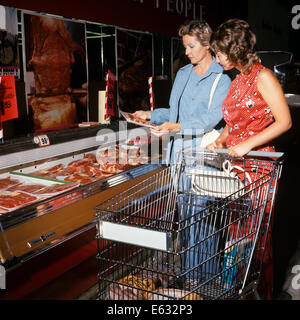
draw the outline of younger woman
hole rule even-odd
[[[292,123],[289,108],[280,85],[272,71],[261,65],[259,57],[255,53],[254,48],[256,41],[255,35],[250,28],[249,24],[245,21],[237,19],[230,19],[219,26],[212,36],[211,41],[211,47],[216,55],[216,61],[223,66],[224,70],[228,70],[235,68],[240,72],[232,82],[226,98],[223,103],[222,108],[223,115],[226,125],[222,132],[216,141],[206,147],[212,152],[219,148],[229,148],[229,155],[241,157],[247,154],[250,150],[271,151],[275,151],[271,141],[291,128]],[[267,239],[266,252],[264,258],[262,283],[267,299],[272,299],[273,272],[271,236],[271,225]],[[259,178],[264,173],[249,171],[252,181]],[[265,220],[266,222],[270,213],[270,207],[266,207]],[[271,279],[266,278],[271,275]]]

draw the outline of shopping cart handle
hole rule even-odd
[[[256,157],[263,157],[276,158],[280,158],[285,154],[282,152],[273,152],[255,151],[249,151],[251,152],[247,153],[247,156]],[[229,152],[229,150],[227,149],[216,149],[216,153],[224,154],[228,154]]]

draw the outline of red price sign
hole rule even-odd
[[[3,122],[11,119],[18,118],[18,112],[16,95],[15,84],[15,80],[14,75],[3,75],[5,76],[0,76],[0,121]]]
[[[40,146],[41,147],[49,146],[50,145],[50,141],[47,135],[39,135],[34,137],[34,142]]]

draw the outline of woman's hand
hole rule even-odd
[[[242,157],[252,150],[248,143],[246,141],[239,144],[229,148],[229,152],[228,155],[235,157]],[[215,153],[217,149],[225,149],[226,147],[226,145],[222,143],[217,139],[217,140],[210,144],[205,147],[210,151]]]
[[[222,149],[226,148],[226,141],[228,134],[228,126],[226,125],[223,129],[221,133],[217,139],[213,142],[207,145],[206,148],[210,151],[215,153],[216,151],[216,149]]]
[[[176,131],[180,131],[180,125],[179,123],[171,122],[165,122],[161,125],[156,127],[155,129],[158,131],[166,131],[171,132]]]
[[[248,140],[245,141],[240,143],[236,145],[229,148],[229,155],[235,157],[242,157],[251,151],[252,149],[251,145],[250,145]]]
[[[133,116],[134,116],[143,120],[149,120],[151,119],[151,115],[150,111],[147,111],[139,110],[135,112],[134,111]]]
[[[206,148],[210,151],[215,153],[216,151],[216,149],[222,149],[226,147],[225,144],[224,144],[217,139],[217,140],[207,145]]]

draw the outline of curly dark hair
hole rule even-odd
[[[261,63],[260,59],[255,52],[254,49],[256,42],[256,37],[249,25],[246,21],[238,19],[230,19],[220,25],[215,32],[214,31],[211,37],[210,44],[211,48],[215,53],[220,52],[226,55],[231,63],[241,66],[245,69],[245,72],[249,72],[254,63]]]
[[[179,27],[178,34],[181,37],[186,36],[184,35],[196,36],[198,41],[200,42],[202,46],[209,46],[212,30],[208,23],[198,20],[192,20],[186,22]]]

